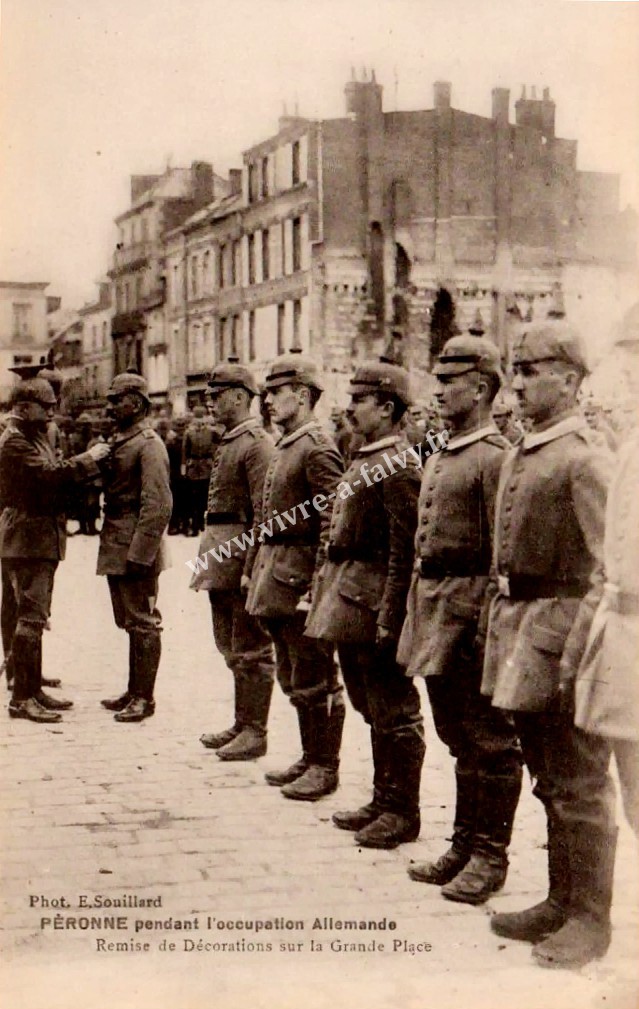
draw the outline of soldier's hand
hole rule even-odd
[[[98,442],[86,451],[96,463],[107,459],[111,453],[111,447],[105,442]]]
[[[240,584],[240,591],[244,593],[248,593],[251,584],[251,580],[248,575],[242,574]]]
[[[311,607],[311,595],[310,591],[301,597],[296,606],[296,612],[309,612]]]
[[[395,636],[389,628],[382,625],[378,625],[376,633],[376,645],[378,649],[386,649],[394,648],[397,642]]]

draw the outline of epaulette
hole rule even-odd
[[[331,448],[335,447],[333,442],[328,433],[319,425],[315,427],[311,428],[306,432],[313,442],[318,445],[323,445]]]
[[[482,440],[491,445],[503,449],[508,449],[512,447],[512,444],[503,434],[495,432],[488,435]]]
[[[142,433],[143,437],[147,439],[157,439],[161,440],[155,431],[150,428],[143,428]]]

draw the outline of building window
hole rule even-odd
[[[293,272],[299,271],[301,268],[301,217],[295,217],[292,222],[292,264]]]
[[[148,223],[146,217],[141,218],[141,233],[143,242],[148,242]]]
[[[281,226],[281,274],[282,276],[286,275],[286,221],[282,219]]]
[[[253,233],[248,236],[248,282],[250,285],[255,284],[255,235]]]
[[[301,324],[302,306],[300,300],[293,300],[293,330],[292,349],[301,349]]]
[[[248,353],[249,361],[254,361],[256,356],[255,339],[255,311],[249,311],[248,342]]]
[[[227,245],[223,244],[219,246],[218,263],[218,270],[219,288],[225,288],[225,269],[226,251]]]
[[[285,304],[278,304],[277,309],[277,354],[280,354],[284,353],[285,345]]]
[[[217,318],[215,356],[216,363],[223,360],[223,340],[224,318]]]
[[[199,296],[199,264],[196,256],[192,256],[190,262],[190,276],[191,296],[195,298]]]
[[[230,355],[235,356],[239,356],[238,352],[239,340],[239,330],[240,318],[238,315],[234,315],[231,320],[231,332],[230,351]]]
[[[261,192],[263,198],[268,198],[269,194],[269,181],[268,174],[269,168],[268,157],[264,157],[261,162]]]
[[[269,240],[269,229],[265,228],[261,233],[262,253],[262,274],[263,280],[268,280],[270,276]]]
[[[19,338],[29,338],[32,334],[32,305],[28,303],[13,303],[13,336]]]
[[[129,311],[130,303],[129,288],[129,284],[126,280],[123,284],[123,309],[125,313]]]
[[[202,262],[202,286],[204,291],[208,291],[210,288],[210,254],[209,250],[206,250],[203,255]]]
[[[231,249],[231,282],[232,286],[237,285],[241,276],[240,259],[241,253],[240,242],[236,240],[232,242]]]
[[[94,351],[98,349],[98,343],[97,326],[92,324],[91,331],[91,350]]]
[[[248,199],[249,203],[254,203],[258,198],[258,186],[257,165],[254,163],[250,163],[248,167]]]
[[[103,321],[102,326],[102,349],[106,349],[108,342],[108,323],[105,321]]]
[[[294,185],[299,184],[301,177],[300,145],[300,141],[295,141],[292,145],[292,184]]]
[[[135,280],[135,287],[136,307],[139,307],[141,305],[143,298],[143,280],[142,276],[137,276]]]

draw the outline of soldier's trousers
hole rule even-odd
[[[282,690],[295,707],[303,708],[324,702],[332,694],[341,689],[337,669],[333,657],[333,646],[326,642],[305,636],[304,629],[307,615],[303,611],[284,617],[261,618],[273,642],[275,650],[277,679]]]
[[[534,781],[533,792],[545,807],[549,817],[568,827],[584,824],[605,831],[614,830],[616,800],[615,791],[609,771],[610,749],[609,741],[587,733],[576,727],[568,714],[552,711],[536,712],[513,712],[514,725],[521,743],[524,760]]]
[[[272,680],[274,675],[274,666],[271,640],[269,636],[256,618],[247,613],[245,606],[246,597],[239,590],[209,591],[214,638],[216,646],[222,655],[228,668],[235,673],[255,674],[262,678],[266,676]]]
[[[17,621],[17,603],[6,560],[1,562],[2,589],[2,595],[0,607],[0,622],[5,663],[9,660],[11,645]]]
[[[492,706],[491,700],[480,692],[482,670],[479,663],[468,656],[460,655],[445,674],[426,677],[425,681],[437,734],[456,760],[458,770],[504,775],[520,772],[521,752],[512,720],[506,712]]]
[[[148,632],[161,630],[161,615],[156,605],[159,585],[157,574],[125,575],[107,575],[112,607],[116,626],[129,632],[134,631]]]
[[[32,668],[22,669],[20,676],[16,670],[13,691],[14,701],[23,700],[39,691],[40,687],[41,641],[43,632],[50,616],[52,595],[58,561],[30,558],[4,558],[2,562],[3,576],[11,589],[14,600],[14,627],[8,650],[22,656],[33,656],[27,662]],[[40,657],[36,662],[36,653]],[[10,629],[7,624],[7,634]]]

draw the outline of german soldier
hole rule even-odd
[[[154,686],[161,653],[161,615],[156,605],[159,573],[165,566],[162,539],[171,514],[172,501],[169,484],[168,457],[161,439],[150,427],[146,417],[150,404],[146,381],[138,374],[122,373],[114,377],[107,398],[116,429],[112,442],[111,464],[105,480],[105,513],[100,539],[97,574],[107,576],[115,622],[130,635],[128,688],[120,697],[101,701],[103,707],[116,712],[115,719],[120,722],[139,722],[155,713]]]
[[[274,421],[283,431],[265,477],[262,517],[262,539],[248,589],[247,610],[262,619],[274,642],[278,681],[298,713],[303,756],[285,771],[266,773],[267,783],[280,786],[286,798],[313,801],[337,789],[339,757],[344,716],[344,704],[331,644],[305,636],[304,629],[308,608],[308,597],[315,570],[323,563],[330,522],[330,508],[342,471],[341,459],[335,445],[312,414],[322,391],[314,363],[298,355],[283,355],[274,361],[266,378],[266,402]]]
[[[400,643],[400,660],[406,663],[408,674],[424,676],[436,731],[455,759],[456,799],[452,846],[433,863],[415,864],[408,869],[411,879],[441,886],[443,896],[462,903],[479,904],[504,885],[508,864],[507,853],[521,786],[521,757],[512,722],[481,695],[482,658],[481,627],[490,570],[493,514],[499,472],[508,443],[491,420],[491,404],[501,382],[499,352],[487,338],[458,335],[446,343],[436,365],[438,413],[449,437],[444,450],[426,460],[419,502],[415,573],[409,597],[407,618]]]
[[[614,822],[615,794],[608,771],[609,755],[607,744],[574,726],[574,677],[584,650],[602,580],[602,550],[609,457],[597,447],[576,407],[578,390],[587,370],[580,338],[564,321],[549,321],[532,325],[519,336],[513,348],[514,388],[523,414],[533,425],[517,447],[509,453],[501,471],[495,519],[495,564],[499,590],[491,603],[482,690],[490,694],[496,707],[512,712],[524,759],[534,780],[534,792],[545,807],[548,826],[549,893],[547,899],[524,912],[494,915],[490,925],[498,935],[533,942],[535,962],[545,967],[578,967],[605,953],[610,942],[610,910],[616,834]]]
[[[410,401],[408,373],[401,367],[372,361],[359,366],[351,382],[348,416],[354,431],[364,439],[339,486],[333,508],[326,562],[321,570],[307,625],[307,634],[335,643],[345,684],[351,702],[370,727],[374,771],[372,801],[358,810],[334,813],[333,822],[341,829],[355,831],[355,843],[364,847],[389,849],[417,838],[420,829],[419,792],[425,745],[418,691],[395,660],[411,576],[420,478],[420,451],[408,447],[398,427]]]
[[[196,535],[202,530],[207,499],[207,493],[211,471],[211,462],[214,449],[219,439],[207,421],[205,407],[198,405],[193,408],[193,421],[186,429],[183,440],[182,453],[182,467],[187,505],[187,535]]]
[[[66,545],[66,496],[69,489],[81,482],[96,478],[99,474],[98,462],[110,455],[108,445],[98,446],[67,461],[58,460],[47,436],[47,430],[57,402],[53,389],[46,380],[37,377],[21,381],[13,392],[13,417],[0,442],[0,546],[4,576],[12,591],[15,607],[12,636],[9,645],[13,675],[13,692],[9,710],[11,717],[40,722],[57,722],[61,718],[59,711],[72,707],[71,701],[53,698],[42,690],[42,633],[49,619],[54,578],[58,563],[64,558]]]
[[[227,556],[220,551],[221,560],[209,559],[207,568],[199,571],[192,580],[191,588],[208,590],[211,608],[215,642],[234,678],[235,721],[232,727],[222,732],[202,735],[201,741],[206,747],[216,749],[221,760],[248,760],[265,755],[267,746],[267,722],[274,676],[271,640],[257,619],[245,611],[246,593],[241,587],[242,575],[249,580],[256,551],[251,549],[248,534],[253,537],[255,524],[259,523],[265,474],[274,450],[272,439],[264,430],[259,419],[250,415],[251,402],[259,391],[249,368],[232,362],[218,365],[209,378],[209,410],[214,422],[227,429],[213,457],[206,516],[207,527],[199,549],[200,556],[211,555],[210,551],[227,544],[232,552]]]

